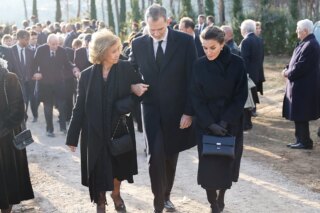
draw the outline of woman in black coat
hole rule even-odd
[[[283,105],[283,117],[289,120],[294,121],[295,125],[295,130],[296,142],[286,145],[289,147],[295,149],[313,149],[313,142],[310,137],[309,126],[309,121],[318,119],[320,115],[319,98],[320,80],[319,82],[320,72],[319,64],[320,62],[320,47],[313,33],[313,25],[312,21],[306,19],[298,22],[296,32],[300,41],[294,51],[290,62],[283,71],[283,75],[287,80],[286,90]]]
[[[219,212],[223,210],[224,206],[224,197],[225,191],[231,187],[232,183],[237,181],[239,176],[240,163],[243,147],[243,132],[242,115],[248,92],[246,72],[241,58],[231,53],[229,48],[224,45],[224,33],[221,29],[211,26],[205,29],[201,34],[201,40],[206,56],[199,59],[195,62],[193,76],[194,74],[194,83],[192,89],[192,100],[195,111],[199,158],[198,179],[198,184],[202,186],[206,190],[208,200],[211,205],[212,212]],[[206,134],[210,134],[218,136],[232,135],[236,137],[235,154],[235,159],[222,156],[202,156],[202,136]]]
[[[124,115],[131,112],[138,97],[131,93],[131,85],[141,82],[141,78],[133,69],[129,63],[119,59],[121,48],[120,39],[111,32],[107,30],[103,30],[93,34],[89,52],[89,58],[93,65],[82,72],[78,86],[79,92],[71,120],[67,136],[66,143],[73,152],[78,143],[79,136],[81,133],[81,162],[82,184],[89,187],[91,201],[97,202],[97,212],[105,212],[105,204],[106,202],[105,191],[112,191],[111,195],[117,211],[126,212],[125,204],[120,195],[120,187],[121,181],[126,180],[130,183],[133,183],[133,175],[137,174],[136,146],[135,141],[134,128],[131,116]],[[127,124],[133,144],[134,148],[130,151],[120,155],[116,156],[111,155],[109,145],[110,147],[111,137],[120,137],[128,132],[126,126]],[[126,118],[125,122],[119,117]]]
[[[15,148],[12,141],[13,139],[13,134],[17,134],[21,131],[20,127],[24,119],[25,111],[21,88],[17,76],[6,69],[4,60],[0,58],[0,208],[2,213],[10,213],[13,204],[17,204],[24,200],[33,199],[34,196],[30,180],[27,158],[26,154],[26,150],[19,150]]]

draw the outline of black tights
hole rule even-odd
[[[226,189],[218,190],[209,190],[211,189],[206,189],[207,197],[208,200],[213,213],[218,213],[223,211],[225,204],[224,205],[224,200]],[[217,191],[218,191],[218,195],[217,192]]]
[[[98,196],[97,207],[97,213],[104,213],[105,211],[105,205],[107,204],[106,199],[106,192],[99,192]]]

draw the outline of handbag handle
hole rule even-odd
[[[111,138],[111,140],[113,140],[117,130],[121,120],[122,119],[126,118],[125,117],[125,115],[124,115],[120,116],[120,117],[118,121],[115,129]],[[128,133],[129,133],[129,131],[126,121],[124,122]]]

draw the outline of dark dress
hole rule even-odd
[[[118,64],[113,65],[111,69],[107,80],[105,82],[102,77],[102,65],[94,65],[82,72],[79,83],[79,92],[68,131],[66,145],[77,146],[80,133],[81,135],[81,162],[82,184],[89,187],[91,200],[97,202],[99,192],[108,191],[113,191],[113,179],[116,178],[121,181],[126,179],[129,183],[133,183],[133,175],[137,174],[137,169],[136,148],[133,122],[131,116],[127,118],[127,123],[132,140],[134,144],[134,149],[130,152],[114,157],[110,154],[108,145],[120,116],[131,112],[138,99],[137,97],[131,94],[131,85],[142,81],[140,76],[134,71],[129,62],[119,60]],[[124,125],[120,125],[116,132],[116,138],[122,135],[126,132]]]
[[[199,157],[198,180],[198,184],[207,189],[226,189],[231,187],[232,181],[237,182],[239,175],[240,164],[243,148],[243,135],[242,116],[243,110],[247,97],[247,79],[244,64],[241,58],[231,53],[229,48],[225,46],[216,60],[210,61],[205,57],[198,59],[195,64],[193,73],[194,77],[194,83],[192,89],[192,101],[196,116],[196,125]],[[229,134],[236,137],[235,160],[227,157],[211,156],[201,157],[202,147],[202,135],[208,132],[208,126],[214,123],[218,123],[221,121],[227,122],[227,129]]]
[[[21,124],[24,118],[24,104],[21,89],[16,75],[0,68],[0,209],[5,209],[9,208],[9,205],[17,204],[24,200],[32,199],[34,196],[30,180],[27,158],[26,154],[26,150],[18,150],[14,147],[12,142],[13,136],[13,128],[15,133],[15,134],[19,133]],[[6,88],[9,105],[9,107],[7,107],[4,89],[4,78],[6,78]]]

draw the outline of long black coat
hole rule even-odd
[[[199,58],[195,64],[193,73],[194,77],[194,81],[192,89],[192,102],[195,110],[197,126],[197,136],[199,156],[198,182],[203,188],[210,189],[223,189],[230,188],[233,181],[237,181],[239,176],[240,163],[243,149],[243,136],[242,115],[245,102],[246,102],[248,89],[246,73],[243,60],[239,57],[230,53],[229,47],[225,46],[217,59],[210,61],[205,57]],[[227,127],[228,133],[236,137],[235,160],[227,157],[212,156],[208,157],[201,156],[202,148],[202,135],[208,133],[208,126],[214,123],[218,123],[221,121],[227,122]]]
[[[76,104],[72,116],[66,140],[66,145],[77,146],[79,137],[81,133],[81,164],[82,184],[90,187],[89,183],[95,169],[95,166],[100,158],[102,150],[108,150],[104,154],[108,165],[112,165],[112,161],[108,146],[110,142],[111,135],[115,127],[120,115],[130,112],[134,106],[136,97],[132,95],[130,86],[141,81],[140,77],[133,69],[129,62],[119,60],[118,64],[113,65],[108,77],[110,81],[111,86],[108,87],[108,103],[107,108],[103,108],[102,85],[100,81],[103,78],[95,78],[102,73],[102,65],[95,65],[86,69],[81,75],[78,87],[79,91]],[[132,118],[129,116],[128,123],[130,134],[134,143],[134,150],[126,154],[125,161],[121,163],[125,168],[127,175],[131,175],[137,174],[137,165],[134,130]],[[113,181],[115,168],[111,167],[106,168],[105,174],[108,176],[110,190],[113,190]]]
[[[196,58],[196,51],[194,41],[192,37],[184,33],[178,32],[169,28],[168,36],[164,59],[160,71],[158,68],[154,57],[153,40],[149,35],[141,36],[132,41],[132,51],[129,59],[133,64],[141,73],[146,84],[150,85],[142,100],[142,111],[146,136],[149,147],[149,151],[153,149],[153,144],[156,138],[157,131],[162,130],[164,138],[164,146],[166,155],[171,155],[189,148],[195,145],[194,131],[192,127],[185,129],[179,129],[180,121],[183,114],[189,115],[193,115],[193,111],[189,92],[191,83],[190,83],[192,72],[192,65]]]
[[[265,81],[264,73],[263,70],[264,52],[262,39],[258,37],[253,33],[249,33],[242,41],[240,45],[241,55],[245,63],[246,70],[250,77],[256,85],[261,83]]]
[[[24,118],[24,104],[22,96],[21,88],[19,84],[17,76],[15,74],[11,73],[4,74],[4,70],[0,70],[0,209],[7,209],[11,205],[20,203],[20,201],[26,200],[34,198],[34,196],[30,180],[27,158],[26,154],[26,150],[17,150],[13,145],[12,138],[13,140],[13,129],[16,134],[20,132],[20,126]],[[6,88],[9,105],[9,107],[7,107],[4,91],[4,76],[6,79]]]
[[[310,34],[302,41],[299,44],[295,49],[293,53],[292,57],[285,73],[288,77],[285,95],[283,103],[283,117],[289,120],[296,121],[308,121],[318,119],[320,115],[319,108],[319,102],[320,70],[319,65],[320,61],[320,50],[319,45],[314,35]]]

